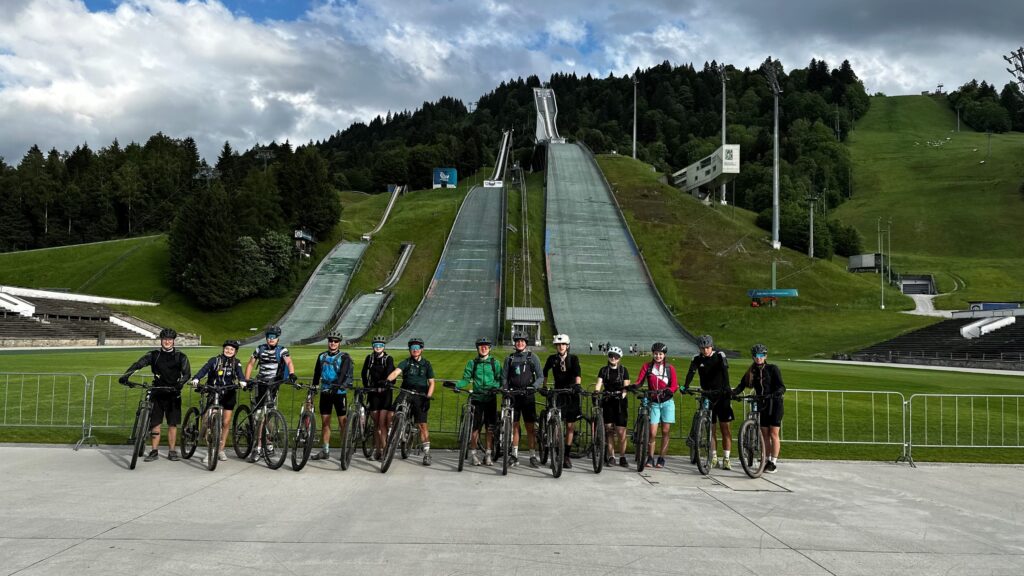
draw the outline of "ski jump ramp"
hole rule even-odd
[[[470,191],[460,208],[435,272],[424,297],[410,321],[392,339],[400,343],[414,336],[423,338],[428,349],[474,349],[476,339],[483,336],[496,340],[500,329],[499,322],[504,234],[505,191],[503,187],[476,187]]]
[[[349,284],[368,245],[366,242],[354,242],[342,241],[323,259],[292,306],[278,323],[282,326],[281,343],[288,344],[315,336],[331,319]]]
[[[624,349],[634,343],[647,350],[654,341],[666,342],[671,356],[697,353],[692,338],[669,313],[651,280],[635,244],[609,188],[590,153],[578,145],[550,142],[548,146],[545,251],[548,286],[554,324],[559,333],[567,333],[580,351],[590,342],[609,342]]]

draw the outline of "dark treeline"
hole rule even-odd
[[[472,114],[460,100],[444,97],[413,112],[396,112],[342,129],[324,141],[297,148],[276,143],[239,152],[226,143],[216,163],[217,178],[196,178],[206,166],[192,138],[175,139],[158,132],[143,144],[112,144],[96,151],[84,144],[67,153],[33,146],[15,166],[0,160],[0,252],[168,232],[171,251],[172,283],[206,307],[222,307],[254,294],[269,294],[288,286],[291,229],[306,228],[322,239],[341,216],[336,191],[347,188],[381,193],[389,183],[408,184],[414,189],[428,188],[434,166],[455,166],[464,177],[483,166],[493,165],[502,130],[515,129],[516,157],[526,167],[533,157],[534,106],[532,89],[542,84],[537,76],[506,81],[480,98]],[[832,70],[825,61],[812,60],[808,67],[780,73],[782,242],[798,251],[807,248],[807,196],[819,196],[825,213],[850,195],[850,159],[842,140],[870,104],[864,88],[847,61]],[[720,144],[721,86],[716,64],[674,66],[667,63],[637,72],[638,157],[665,172],[675,171],[713,152]],[[727,141],[741,146],[742,172],[730,188],[737,205],[762,213],[759,224],[770,228],[773,95],[759,70],[727,68]],[[596,152],[628,152],[632,146],[633,78],[556,74],[549,79],[559,102],[558,123],[564,136],[585,142]],[[815,219],[815,252],[823,255],[856,253],[860,249],[856,231],[823,217]]]
[[[977,80],[972,80],[947,95],[952,107],[960,110],[961,120],[975,130],[985,132],[1024,131],[1024,101],[1020,89],[1016,83],[1006,83],[1001,92],[996,92],[995,86],[983,81],[979,84]]]

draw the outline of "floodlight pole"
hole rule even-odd
[[[878,217],[877,221],[876,232],[877,236],[876,236],[878,248],[878,252],[880,259],[879,265],[884,267],[884,256],[882,240],[881,217]],[[884,268],[879,267],[879,271],[880,281],[881,309],[885,310],[884,295],[885,286],[884,285],[885,279]]]
[[[722,119],[721,135],[722,151],[723,156],[721,160],[724,165],[724,148],[726,145],[726,134],[727,130],[726,113],[726,84],[728,79],[726,73],[726,67],[724,63],[720,63],[716,69],[720,78],[721,84],[721,101],[722,111],[721,115]],[[721,184],[721,193],[720,204],[726,204],[726,183]]]
[[[887,237],[887,252],[888,256],[887,263],[887,267],[888,273],[887,280],[890,285],[892,284],[891,261],[891,237],[892,217],[888,218],[886,233]]]
[[[770,56],[762,65],[761,69],[766,78],[774,97],[774,150],[773,173],[773,201],[772,212],[773,216],[772,227],[772,248],[777,250],[781,249],[781,243],[779,239],[779,96],[782,92],[778,82],[778,60],[773,61]]]
[[[268,160],[274,158],[274,153],[272,149],[266,148],[262,148],[256,153],[256,157],[263,160],[263,170],[265,174],[267,168],[267,164]]]
[[[637,157],[637,92],[638,78],[635,72],[633,77],[634,97],[633,131],[632,154],[634,161]]]
[[[810,201],[809,210],[809,237],[808,254],[809,258],[813,260],[814,256],[814,212],[815,204],[818,198],[817,196],[806,196],[806,199]]]
[[[1014,78],[1022,94],[1024,94],[1024,47],[1020,47],[1008,55],[1003,56],[1006,61],[1012,66],[1006,69]]]

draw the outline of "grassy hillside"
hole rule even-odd
[[[776,252],[770,248],[769,233],[754,226],[754,214],[738,208],[710,208],[673,187],[661,183],[650,167],[623,156],[602,156],[597,159],[617,197],[632,232],[637,241],[661,295],[680,320],[692,333],[711,333],[722,347],[746,351],[754,342],[764,341],[775,354],[785,357],[828,356],[837,351],[850,351],[935,321],[896,312],[914,307],[909,299],[891,289],[886,292],[887,310],[879,310],[880,287],[875,276],[853,275],[833,262],[808,259],[806,255],[786,249]],[[799,289],[799,299],[782,301],[777,308],[750,308],[747,289],[771,287],[771,258],[777,258],[777,287]]]
[[[954,291],[960,278],[964,285],[955,293],[937,300],[939,306],[954,308],[964,307],[969,299],[1024,299],[1024,236],[1019,225],[1024,213],[1024,196],[1018,190],[1024,180],[1024,133],[993,134],[988,155],[989,135],[970,131],[961,123],[961,132],[956,132],[956,116],[944,99],[925,96],[873,97],[869,112],[859,121],[848,142],[854,162],[854,196],[836,210],[835,215],[858,228],[865,239],[865,250],[875,251],[877,218],[892,219],[893,268],[904,273],[935,273],[942,292]]]

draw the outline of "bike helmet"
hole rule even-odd
[[[333,339],[342,340],[343,338],[342,332],[337,329],[329,331],[326,337],[328,340]]]
[[[280,326],[275,325],[266,329],[265,334],[268,338],[273,336],[274,337],[280,337],[282,331]]]
[[[528,338],[525,333],[521,332],[514,332],[512,338],[513,342],[520,340],[524,341],[528,341]]]
[[[652,353],[658,352],[667,353],[667,347],[664,343],[660,342],[655,342],[650,349]]]
[[[759,355],[767,355],[768,351],[767,345],[760,343],[754,345],[751,349],[751,356],[755,357]]]
[[[424,341],[420,338],[416,337],[412,337],[408,342],[408,347],[412,347],[413,345],[417,345],[421,347],[421,348],[424,347]]]
[[[380,344],[386,344],[386,340],[384,336],[382,335],[375,335],[372,339],[372,343],[373,345]]]
[[[176,331],[172,328],[165,328],[160,331],[159,336],[160,339],[176,339],[177,335],[178,335]]]
[[[622,357],[623,353],[621,348],[616,346],[612,346],[608,351],[608,356],[612,356],[614,355],[620,358]]]
[[[222,347],[226,347],[230,346],[236,349],[236,351],[241,347],[241,343],[237,340],[233,339],[229,339],[224,341]]]
[[[700,348],[713,347],[714,344],[711,335],[701,335],[697,340],[697,346]]]
[[[475,346],[476,345],[477,347],[484,346],[492,346],[492,343],[490,339],[486,337],[481,337],[476,340]]]
[[[570,339],[567,334],[556,334],[553,338],[553,344],[557,345],[558,344],[563,344],[570,345]]]

